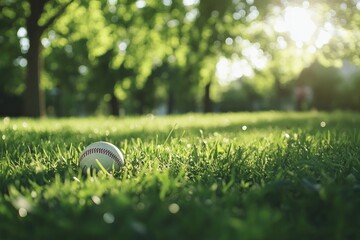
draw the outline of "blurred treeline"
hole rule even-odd
[[[358,47],[360,1],[318,1],[309,5],[319,12],[319,28],[330,21],[338,30],[326,46],[317,48],[316,53],[309,54],[307,50],[310,45],[296,46],[285,33],[278,33],[273,29],[271,20],[277,17],[279,11],[294,3],[303,6],[306,1],[202,0],[136,0],[83,1],[79,0],[1,0],[0,5],[0,115],[26,116],[73,116],[97,114],[144,114],[148,113],[167,114],[194,111],[208,112],[215,111],[251,111],[272,109],[293,110],[311,109],[328,110],[341,109],[360,110],[360,72],[356,70],[343,75],[338,65],[345,59],[353,64],[359,63]],[[252,74],[244,74],[226,84],[220,84],[218,80],[219,71],[218,67],[219,58],[238,59],[246,62],[252,69]],[[307,86],[310,90],[301,105],[297,106],[297,86]],[[253,59],[256,54],[267,63],[259,67]],[[342,3],[348,4],[344,12]],[[283,41],[287,41],[287,47],[283,48]],[[247,49],[254,49],[249,55]],[[336,13],[329,15],[328,10]]]
[[[269,110],[320,110],[324,111],[343,110],[360,111],[360,70],[355,66],[345,62],[341,68],[333,67],[326,67],[318,62],[314,62],[310,66],[303,69],[299,75],[283,84],[274,84],[273,87],[261,93],[256,90],[256,83],[250,80],[241,79],[233,82],[228,86],[222,88],[221,100],[217,104],[217,111],[246,111]],[[304,87],[305,91],[301,106],[297,106],[298,97],[296,91],[299,86]]]

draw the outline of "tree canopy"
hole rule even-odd
[[[123,108],[129,113],[145,113],[164,106],[165,112],[214,111],[214,102],[219,99],[219,85],[237,79],[254,79],[247,82],[257,94],[263,94],[271,89],[277,94],[284,85],[298,76],[303,69],[315,61],[328,65],[339,66],[344,58],[356,64],[360,64],[360,58],[358,53],[360,33],[360,0],[328,1],[323,0],[314,2],[305,1],[255,0],[164,0],[160,1],[144,0],[110,0],[106,1],[58,0],[23,0],[19,1],[7,0],[0,3],[0,50],[5,53],[0,56],[0,72],[2,77],[0,89],[3,105],[12,98],[18,99],[19,107],[23,101],[24,110],[14,114],[33,116],[43,116],[47,113],[59,115],[91,114],[97,111],[118,115]]]

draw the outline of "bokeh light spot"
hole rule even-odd
[[[93,202],[97,205],[99,205],[101,202],[101,198],[95,195],[94,194],[91,198]]]
[[[20,217],[26,217],[28,212],[27,211],[25,208],[19,208],[18,212]]]
[[[115,218],[113,214],[109,212],[105,212],[107,213],[104,213],[103,218],[104,222],[110,224],[112,224],[115,220]]]
[[[180,208],[180,207],[177,203],[173,203],[169,205],[168,209],[170,213],[175,214],[179,212]]]

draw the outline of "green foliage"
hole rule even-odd
[[[260,105],[263,100],[264,96],[258,93],[257,89],[248,81],[244,80],[242,81],[237,81],[233,82],[227,86],[223,87],[222,90],[221,98],[217,107],[220,112],[226,112],[249,111],[253,111],[258,109],[256,108],[263,108],[265,107]]]
[[[358,96],[355,92],[359,91],[359,73],[355,72],[350,76],[345,77],[341,75],[338,69],[333,67],[326,67],[316,62],[309,67],[304,69],[295,83],[297,84],[310,86],[313,92],[311,102],[311,106],[320,110],[332,110],[337,109],[356,110],[360,110],[360,104]]]
[[[359,64],[360,60],[358,54],[354,54],[354,50],[358,49],[359,45],[359,40],[358,42],[360,29],[359,1],[345,0],[340,2],[334,1],[325,1],[321,0],[323,1],[318,1],[315,5],[323,12],[318,16],[322,16],[324,22],[331,15],[330,19],[337,29],[336,33],[333,39],[329,45],[325,49],[323,59],[325,63],[331,63],[331,60],[334,60],[345,57],[353,61],[354,63]]]
[[[102,99],[116,99],[120,107],[131,113],[149,112],[155,103],[170,106],[171,112],[198,111],[201,107],[207,86],[214,88],[216,65],[220,57],[248,60],[242,51],[250,44],[256,45],[258,50],[269,61],[266,69],[255,68],[254,87],[258,92],[270,94],[277,83],[284,84],[291,80],[316,58],[325,65],[338,65],[342,58],[347,58],[356,63],[360,60],[356,50],[359,48],[359,25],[358,2],[353,0],[335,1],[318,1],[314,2],[266,0],[258,1],[234,0],[218,1],[214,0],[198,1],[185,5],[183,0],[161,1],[100,1],[96,0],[84,1],[61,0],[36,2],[24,0],[18,1],[7,0],[0,3],[0,50],[7,53],[0,56],[0,72],[3,80],[0,84],[1,96],[5,96],[2,102],[14,96],[19,100],[25,89],[24,77],[26,68],[25,58],[27,50],[20,47],[19,41],[25,40],[34,29],[28,29],[28,36],[17,37],[17,33],[20,28],[26,27],[26,19],[31,13],[31,2],[41,10],[37,24],[41,32],[47,27],[41,37],[43,48],[41,56],[46,71],[41,74],[42,80],[41,87],[47,91],[48,106],[55,107],[51,95],[60,84],[64,95],[59,101],[61,108],[71,110],[63,114],[70,115],[77,111],[72,107],[81,104],[86,113],[95,113],[98,107],[110,103]],[[311,42],[300,48],[291,40],[289,34],[280,34],[273,30],[274,18],[278,18],[285,8],[292,5],[303,6],[308,5],[309,10],[313,10],[317,24],[322,27],[330,23],[335,29],[333,40],[309,55]],[[286,43],[287,47],[279,47],[279,37]],[[138,99],[146,91],[149,99]],[[51,19],[61,13],[53,23]],[[82,73],[78,69],[86,69],[86,74]],[[75,96],[72,100],[67,96]],[[218,99],[212,95],[213,101]],[[211,89],[211,93],[218,91]]]
[[[309,113],[286,113],[264,112],[253,114],[222,114],[157,117],[151,115],[137,118],[130,117],[122,118],[45,119],[39,120],[2,118],[0,128],[0,225],[1,239],[22,239],[30,237],[40,239],[76,239],[97,238],[116,239],[120,238],[155,239],[288,239],[356,239],[360,237],[359,229],[360,219],[358,215],[360,203],[359,188],[360,182],[359,167],[359,114],[341,112],[329,114],[315,112]],[[111,175],[82,175],[77,163],[80,153],[90,142],[104,140],[114,143],[124,152],[126,165],[119,171]]]
[[[348,81],[341,85],[340,89],[339,90],[339,98],[338,105],[339,103],[339,108],[356,110],[360,109],[360,96],[357,94],[360,90],[360,72],[358,72],[352,75]]]
[[[24,4],[17,4],[14,8],[7,5],[9,4],[4,4],[0,9],[0,48],[2,52],[7,54],[1,54],[0,59],[0,71],[2,76],[0,85],[1,93],[4,94],[13,94],[17,95],[21,94],[24,88],[24,84],[22,84],[21,79],[24,75],[23,66],[21,66],[20,61],[21,59],[25,59],[19,46],[19,39],[17,35],[19,29],[23,26],[24,22],[19,19],[16,19],[17,11],[24,11]]]

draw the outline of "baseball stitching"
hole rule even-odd
[[[106,155],[116,161],[120,168],[121,166],[121,162],[119,158],[113,153],[109,150],[108,149],[100,148],[94,147],[96,148],[91,148],[83,152],[83,153],[80,157],[80,161],[81,161],[87,156],[91,154],[98,153]]]

